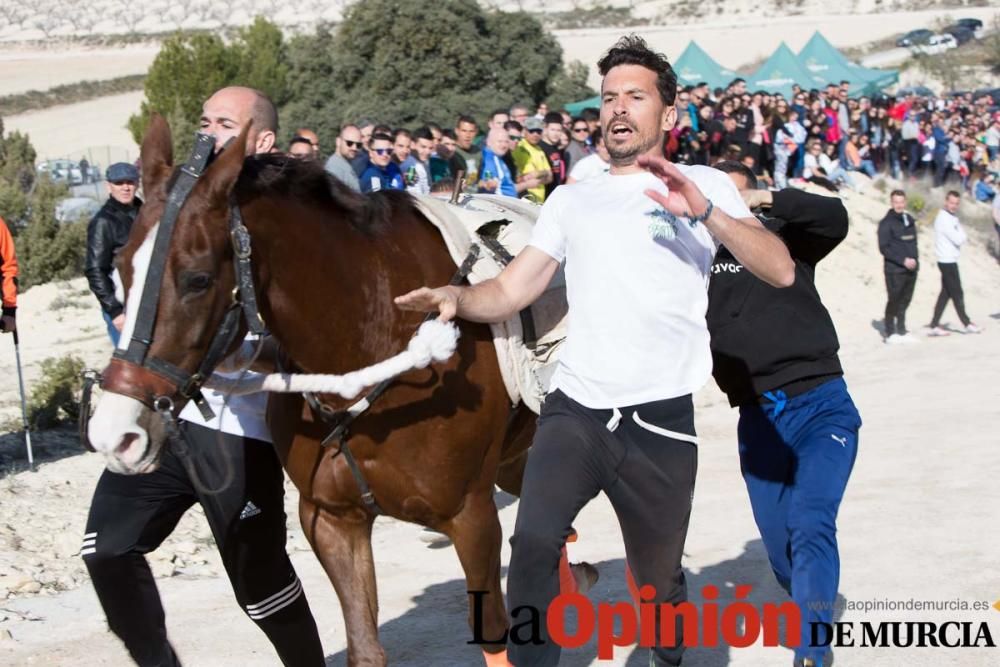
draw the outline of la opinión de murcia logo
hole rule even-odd
[[[802,610],[794,602],[766,603],[759,608],[747,601],[752,588],[748,585],[734,586],[735,600],[722,605],[718,604],[719,589],[711,584],[702,588],[703,603],[655,603],[656,589],[649,585],[639,588],[639,602],[594,602],[580,593],[564,593],[556,596],[543,617],[549,637],[563,648],[572,649],[584,646],[596,637],[598,660],[612,660],[615,647],[639,646],[646,648],[677,645],[677,629],[682,628],[681,643],[687,647],[717,647],[720,643],[735,648],[747,648],[761,640],[765,647],[785,646],[793,649],[801,644]],[[810,622],[809,645],[839,647],[942,647],[947,648],[996,647],[987,621],[950,621],[942,622],[910,621]],[[541,644],[542,612],[533,606],[519,606],[510,611],[511,627],[500,637],[484,637],[483,606],[487,591],[468,591],[473,598],[473,638],[468,644]],[[570,630],[566,624],[569,613],[576,617],[575,629]],[[785,629],[784,643],[778,638],[781,626]],[[1000,600],[993,607],[1000,611]]]

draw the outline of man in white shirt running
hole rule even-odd
[[[541,619],[538,642],[509,642],[510,660],[519,667],[557,665],[561,648],[549,638],[544,621],[547,607],[559,591],[557,562],[573,521],[583,506],[601,490],[607,494],[619,518],[628,560],[639,586],[653,586],[656,602],[681,603],[687,596],[681,563],[698,461],[691,394],[708,380],[712,364],[705,318],[709,272],[718,244],[725,244],[746,268],[770,284],[787,287],[794,279],[794,265],[784,244],[755,220],[727,175],[707,167],[675,165],[663,159],[664,134],[676,123],[676,75],[664,56],[649,49],[641,38],[631,36],[623,38],[597,63],[603,78],[601,124],[611,161],[610,174],[556,189],[542,208],[531,242],[498,277],[471,287],[421,288],[395,299],[400,307],[482,322],[503,321],[532,303],[541,294],[565,259],[570,328],[526,466],[515,528],[508,580],[509,609],[534,608]],[[675,640],[653,650],[652,665],[679,665],[684,647],[679,615]],[[513,623],[527,620],[515,612]]]
[[[962,333],[979,333],[983,330],[971,321],[965,310],[964,297],[958,267],[958,262],[961,246],[967,241],[967,237],[956,215],[960,204],[960,193],[952,190],[946,194],[945,202],[934,221],[935,241],[935,252],[941,276],[942,286],[935,306],[928,336],[949,336],[949,331],[940,326],[940,321],[949,300],[953,302],[957,313],[963,327]]]

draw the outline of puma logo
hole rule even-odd
[[[840,443],[842,447],[846,447],[847,438],[845,437],[841,438],[834,434],[831,434],[831,438]]]

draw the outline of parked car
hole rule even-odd
[[[925,43],[934,35],[933,31],[926,29],[917,29],[907,33],[897,40],[896,45],[898,47],[909,47]]]
[[[60,159],[56,160],[49,160],[40,164],[37,169],[38,174],[47,174],[53,181],[66,183],[70,185],[80,185],[83,181],[83,177],[78,163],[65,159]]]
[[[903,87],[896,91],[895,96],[898,99],[906,97],[910,95],[915,95],[921,97],[932,97],[936,94],[930,89],[921,85]]]
[[[956,38],[950,34],[946,33],[932,35],[925,43],[912,46],[911,49],[914,53],[918,53],[926,55],[934,55],[939,54],[951,49],[957,48],[958,44]]]
[[[956,24],[947,28],[945,28],[943,32],[951,35],[955,38],[958,46],[965,44],[975,39],[975,35],[972,29],[962,26]]]
[[[980,39],[983,35],[984,25],[980,19],[972,18],[963,18],[956,21],[956,26],[964,27],[969,29],[973,32],[976,39]]]

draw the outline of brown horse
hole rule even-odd
[[[210,164],[183,206],[170,245],[149,353],[191,374],[198,367],[232,297],[235,280],[228,222],[230,197],[236,200],[252,239],[252,268],[261,315],[291,368],[307,373],[343,373],[373,364],[403,350],[422,318],[395,308],[391,298],[420,285],[447,283],[456,269],[438,232],[418,211],[409,195],[393,191],[360,196],[326,175],[319,165],[270,154],[244,158],[245,132]],[[502,381],[488,326],[461,321],[458,350],[448,362],[402,375],[375,405],[351,426],[350,446],[384,514],[440,530],[453,540],[470,591],[484,591],[483,637],[503,637],[508,623],[500,586],[501,530],[494,501],[494,483],[517,495],[526,452],[535,428],[535,416],[522,406],[512,407]],[[279,394],[271,397],[268,419],[280,458],[300,494],[300,518],[304,531],[338,593],[346,623],[349,665],[383,665],[387,660],[377,635],[377,596],[370,535],[375,515],[366,509],[345,460],[319,445],[329,429],[299,396]],[[152,404],[154,395],[172,395],[177,413],[183,403],[176,386],[114,360],[105,375],[105,391],[90,424],[90,440],[116,471],[137,472],[152,470],[166,439]],[[118,262],[128,296],[122,346],[129,344],[155,229],[164,210],[173,172],[170,132],[164,120],[156,116],[144,140],[141,155],[146,203]],[[339,411],[349,405],[342,398],[322,396],[324,403]],[[503,644],[484,646],[489,655],[503,654]]]

